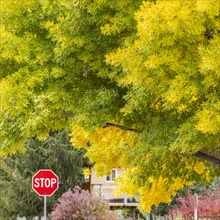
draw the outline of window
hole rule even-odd
[[[106,176],[106,181],[110,182],[114,182],[117,175],[116,169],[113,169],[110,174],[111,175]]]
[[[84,176],[83,179],[84,184],[85,183],[89,183],[90,181],[90,176]]]

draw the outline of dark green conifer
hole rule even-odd
[[[29,217],[34,216],[43,215],[43,197],[38,196],[32,189],[32,176],[40,169],[51,169],[59,176],[59,188],[52,196],[47,198],[47,210],[49,213],[52,209],[52,206],[61,195],[70,188],[82,184],[82,171],[86,161],[84,157],[84,151],[75,149],[69,142],[69,134],[65,130],[60,132],[54,132],[43,142],[42,142],[32,137],[26,144],[26,152],[23,154],[17,154],[7,158],[2,158],[0,161],[0,219],[14,219],[19,215],[20,217],[24,216]]]

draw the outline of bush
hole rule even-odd
[[[220,214],[220,187],[219,187],[212,193],[210,193],[206,195],[199,195],[198,206],[198,215],[199,217],[206,216],[219,216]],[[190,189],[187,194],[187,197],[181,197],[177,198],[177,207],[169,211],[169,215],[173,217],[175,217],[179,214],[180,214],[186,219],[192,218],[194,214],[194,197],[191,192]]]
[[[90,194],[88,191],[80,189],[79,187],[75,187],[75,188],[64,193],[60,199],[58,199],[58,203],[55,205],[54,209],[50,215],[51,220],[117,220],[116,216],[113,211],[111,211],[107,203],[100,198]]]

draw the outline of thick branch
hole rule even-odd
[[[193,155],[193,156],[198,158],[204,161],[207,161],[215,165],[216,166],[220,167],[220,159],[217,158],[200,151],[199,151],[194,154]],[[135,129],[131,128],[127,128],[121,125],[116,124],[112,123],[107,123],[102,127],[104,128],[109,127],[113,127],[118,128],[125,131],[133,132],[137,133],[139,132]],[[69,115],[65,115],[65,116],[70,117],[74,116],[70,114]]]
[[[215,165],[216,166],[220,167],[220,159],[217,158],[207,154],[200,151],[199,151],[194,154],[192,155],[202,160],[207,161]]]
[[[135,132],[139,132],[135,129],[131,128],[127,128],[123,126],[116,124],[111,123],[107,123],[102,127],[104,128],[109,127],[113,127],[118,128],[125,131]]]
[[[215,157],[200,151],[199,151],[194,154],[193,155],[193,156],[198,158],[204,161],[205,161],[209,162],[218,167],[220,167],[220,159],[219,159]],[[135,132],[139,132],[135,129],[131,128],[127,128],[123,126],[117,124],[111,123],[106,123],[104,127],[103,125],[103,128],[110,127],[115,127],[126,131]]]

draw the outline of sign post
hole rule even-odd
[[[196,192],[194,195],[194,220],[197,220],[198,218],[198,195]]]
[[[44,196],[44,220],[46,220],[46,196]]]
[[[46,197],[49,196],[50,196],[58,189],[59,185],[59,179],[58,177],[52,170],[48,169],[40,169],[32,178],[32,189],[40,196],[44,196],[44,220],[46,220]]]

